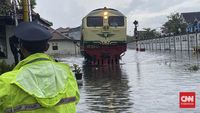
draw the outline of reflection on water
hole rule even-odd
[[[200,59],[198,54],[193,54],[192,52],[184,51],[156,51],[137,52],[133,50],[128,50],[122,60],[118,66],[98,67],[92,67],[83,65],[83,86],[80,86],[80,90],[81,98],[80,102],[77,107],[77,113],[199,113],[200,109],[200,96],[200,76],[199,71],[191,71],[187,69],[193,65],[199,65]],[[196,92],[197,98],[197,105],[196,109],[179,109],[179,91],[192,91]],[[64,62],[71,63],[75,61],[80,65],[82,65],[83,58],[72,58],[64,59]]]
[[[164,60],[166,64],[169,64],[169,66],[173,66],[172,65],[176,67],[180,66],[179,67],[179,69],[186,70],[191,66],[198,65],[199,65],[200,60],[199,56],[200,57],[199,53],[194,53],[191,51],[174,51],[170,52],[161,52],[159,53],[164,55],[168,56],[164,58],[166,59],[162,59]]]
[[[128,79],[126,74],[122,72],[120,65],[116,65],[118,66],[95,67],[83,66],[84,78],[85,78],[84,83],[85,81],[86,100],[87,105],[91,111],[98,111],[102,113],[112,113],[125,112],[129,110],[133,104],[133,103],[129,97],[129,92]]]

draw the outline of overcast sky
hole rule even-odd
[[[86,15],[92,10],[99,8],[107,7],[116,9],[120,11],[127,16],[128,20],[128,28],[127,33],[131,35],[133,32],[134,25],[132,24],[134,20],[138,20],[139,22],[139,29],[146,28],[154,28],[158,30],[162,25],[163,23],[167,21],[167,16],[171,14],[171,13],[180,12],[178,13],[187,12],[195,12],[200,11],[200,0],[36,0],[37,4],[35,11],[39,13],[42,17],[52,22],[53,22],[53,28],[66,27],[76,27],[80,25],[81,25],[81,19]]]

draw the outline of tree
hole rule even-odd
[[[12,11],[12,7],[11,4],[9,0],[0,0],[0,16],[4,16],[9,15],[9,13],[13,12]]]
[[[36,5],[36,0],[32,0],[30,1],[31,5],[31,8],[34,9],[37,4]]]
[[[32,9],[34,9],[37,4],[36,5],[36,0],[30,0],[31,8]],[[22,7],[22,1],[24,0],[17,0],[19,4],[20,7]]]
[[[134,36],[127,35],[127,43],[128,43],[132,42],[136,40]]]
[[[13,9],[12,5],[10,1],[11,0],[0,0],[0,16],[3,16],[8,15],[13,12],[14,12]],[[30,0],[31,5],[31,9],[34,9],[36,5],[36,0]],[[17,0],[17,2],[19,5],[20,6],[19,9],[22,9],[22,0]]]
[[[34,9],[36,5],[36,0],[30,0],[31,8],[32,9]],[[23,0],[17,0],[18,5],[19,3],[20,8],[22,8],[22,6]]]
[[[147,28],[143,28],[144,31],[142,32],[140,32],[139,37],[140,35],[140,39],[144,39],[155,38],[161,35],[160,34],[160,33],[156,31],[156,29]]]
[[[168,21],[164,23],[162,27],[161,26],[162,31],[164,34],[168,34],[172,33],[179,34],[181,31],[181,33],[185,33],[186,31],[187,24],[183,22],[183,19],[182,19],[180,14],[178,13],[174,13],[174,14],[172,13],[171,15],[167,17],[168,19]]]

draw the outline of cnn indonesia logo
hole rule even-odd
[[[195,108],[196,106],[196,96],[195,92],[180,92],[179,97],[179,104],[180,108]]]

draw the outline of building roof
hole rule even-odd
[[[61,28],[56,29],[56,31],[60,33],[64,36],[69,38],[74,41],[80,41],[81,33],[81,28],[79,25],[78,27],[72,28],[67,27],[65,28],[59,27]]]
[[[63,33],[68,33],[70,29],[69,27],[65,28],[59,27],[61,28],[56,29],[58,32]]]
[[[3,16],[0,16],[0,24],[2,25],[6,25],[4,24],[9,25],[15,25],[15,22],[14,15],[7,15]],[[39,22],[39,24],[40,22],[42,26],[43,25],[47,27],[49,27],[53,25],[53,23],[43,18],[42,19],[38,13],[32,13],[32,18],[34,22],[35,20]],[[21,22],[23,22],[23,19],[21,18],[19,18],[18,19],[19,24]],[[19,15],[23,16],[21,15],[23,14],[18,14],[19,17],[21,16]]]
[[[81,31],[81,26],[77,26],[79,27],[69,29],[69,32],[74,32]]]
[[[49,40],[67,40],[72,41],[72,39],[70,39],[70,38],[65,36],[56,30],[55,30],[52,28],[49,29],[49,30],[52,34],[53,35],[52,39]]]
[[[80,27],[72,28],[69,30],[69,36],[72,40],[76,41],[80,41],[81,37],[81,27],[79,26]]]
[[[196,20],[200,21],[200,12],[190,12],[186,13],[181,13],[181,14],[184,19],[186,23],[194,23],[195,19]]]
[[[53,25],[53,23],[41,17],[40,16],[39,14],[32,10],[32,16],[33,20],[37,20],[43,24],[44,25],[48,26],[49,27]]]
[[[81,32],[80,31],[72,33],[69,35],[72,40],[76,41],[80,41],[81,39]]]

